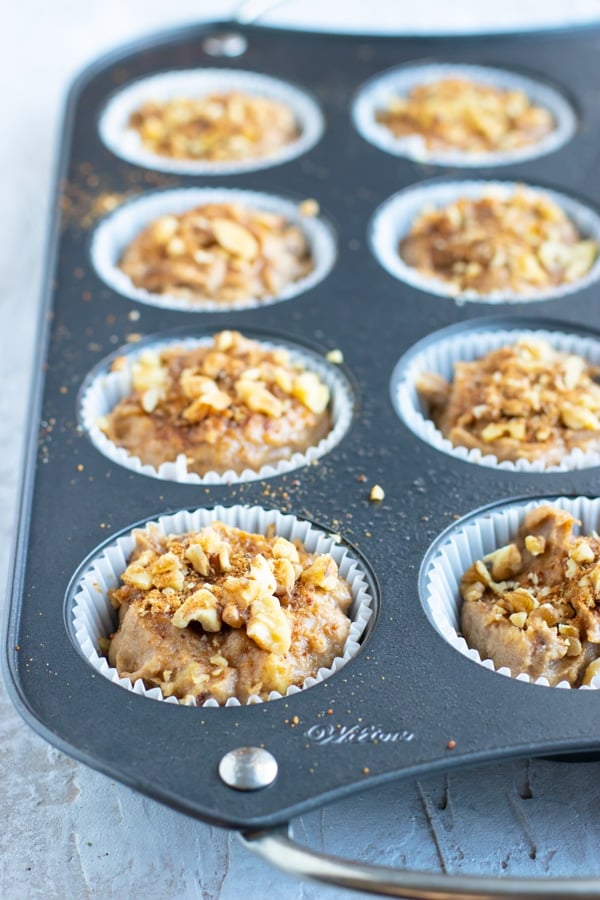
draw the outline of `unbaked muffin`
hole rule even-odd
[[[429,151],[458,151],[469,154],[507,152],[539,142],[556,127],[551,111],[531,101],[523,91],[506,89],[460,77],[452,77],[414,86],[406,96],[394,97],[385,108],[378,110],[376,120],[398,138],[416,135],[422,138]]]
[[[352,598],[350,585],[339,576],[337,564],[329,554],[309,554],[300,543],[273,535],[252,534],[216,521],[199,531],[165,536],[151,528],[135,532],[136,547],[121,578],[122,585],[111,593],[111,600],[119,610],[120,623],[107,648],[109,660],[123,678],[142,679],[147,687],[159,686],[164,696],[200,704],[210,698],[224,704],[232,696],[245,703],[251,696],[267,700],[271,690],[284,694],[291,685],[299,686],[342,654],[350,629],[349,609]]]
[[[190,347],[172,345],[142,352],[131,366],[132,392],[98,423],[109,440],[147,464],[158,468],[162,463],[173,462],[182,455],[186,458],[188,471],[198,474],[255,471],[317,445],[332,429],[329,389],[316,373],[306,368],[284,349],[269,347],[233,331],[222,331],[209,342]],[[117,369],[128,366],[127,358],[119,357],[112,366]]]
[[[474,361],[455,363],[451,384],[436,373],[424,373],[417,381],[417,391],[437,427],[454,446],[480,450],[483,455],[493,454],[499,461],[525,459],[531,461],[542,460],[547,466],[559,464],[574,449],[600,452],[600,386],[597,382],[600,370],[579,355],[556,351],[543,339],[524,338],[511,345],[503,346]]]
[[[574,536],[572,532],[577,520],[560,508],[544,504],[527,513],[515,541],[476,561],[463,575],[460,586],[463,601],[461,611],[461,629],[469,646],[478,650],[483,659],[491,659],[497,667],[508,667],[514,677],[523,672],[533,679],[545,677],[552,686],[566,680],[573,687],[589,684],[600,671],[600,539],[596,533],[589,536]]]
[[[288,105],[278,100],[236,90],[219,93],[215,92],[199,97],[178,97],[166,100],[148,100],[130,116],[129,127],[138,132],[143,145],[150,152],[173,159],[204,160],[214,162],[245,160],[269,157],[299,137],[299,129],[293,112]]]
[[[449,293],[470,295],[511,294],[531,295],[579,280],[590,271],[598,255],[598,241],[582,237],[576,226],[558,204],[542,192],[521,186],[508,196],[491,188],[479,197],[460,197],[444,207],[424,210],[414,221],[408,233],[400,242],[399,253],[404,262],[424,275],[447,283]]]
[[[118,266],[136,288],[155,294],[181,298],[200,305],[203,301],[227,303],[272,298],[311,273],[314,266],[310,245],[302,229],[278,213],[251,209],[239,203],[205,203],[179,214],[165,215],[150,223],[125,249]],[[314,201],[307,201],[299,207],[302,215],[314,215],[319,209]]]

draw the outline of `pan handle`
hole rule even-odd
[[[341,858],[313,851],[295,842],[291,834],[290,825],[278,829],[246,832],[239,835],[241,842],[249,849],[276,867],[292,875],[330,885],[380,895],[403,898],[407,900],[503,900],[508,897],[532,900],[570,900],[574,898],[590,900],[600,898],[600,878],[564,878],[558,879],[447,875],[418,871],[401,871],[382,866],[345,860]]]
[[[233,12],[232,19],[235,23],[242,25],[250,25],[254,24],[278,7],[290,1],[288,0],[242,0]]]

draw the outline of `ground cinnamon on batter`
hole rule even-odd
[[[417,382],[417,389],[437,427],[454,446],[480,450],[483,455],[493,454],[500,460],[543,460],[546,465],[558,465],[574,449],[600,452],[600,386],[597,382],[600,370],[579,355],[556,351],[544,340],[527,338],[492,351],[473,362],[455,362],[453,378],[450,384],[437,373],[424,373]]]
[[[544,676],[552,686],[566,679],[573,688],[588,683],[600,672],[600,539],[596,533],[590,536],[574,536],[572,532],[578,521],[560,508],[543,505],[527,513],[515,542],[499,549],[474,563],[463,575],[460,587],[462,597],[461,628],[469,646],[478,650],[483,659],[491,658],[497,667],[507,666],[514,676],[524,672],[534,679]]]
[[[487,295],[502,292],[527,295],[581,279],[590,270],[598,255],[598,241],[583,238],[575,225],[557,203],[541,192],[520,186],[510,197],[491,189],[478,198],[460,197],[445,207],[426,210],[417,217],[407,235],[400,243],[399,254],[405,262],[426,276],[445,281],[451,294]]]
[[[329,554],[309,554],[300,543],[276,536],[249,533],[217,521],[197,532],[162,536],[156,528],[135,532],[136,547],[123,574],[121,586],[110,594],[113,604],[119,608],[120,626],[110,643],[107,657],[122,677],[160,687],[164,696],[174,696],[185,702],[201,703],[211,697],[222,703],[232,696],[245,703],[251,695],[266,699],[272,690],[284,694],[290,685],[299,685],[342,655],[351,624],[347,614],[352,598],[349,584],[339,576],[337,564]]]
[[[406,97],[399,96],[392,99],[387,107],[378,111],[376,120],[390,130],[395,137],[418,135],[422,137],[428,150],[443,151],[458,150],[465,153],[509,152],[538,142],[555,128],[554,118],[547,109],[531,101],[523,91],[499,88],[493,85],[478,83],[466,78],[455,77],[417,85],[411,89]]]
[[[144,463],[158,468],[163,462],[174,462],[181,454],[186,457],[188,471],[203,475],[209,472],[223,473],[230,470],[240,473],[247,469],[255,471],[317,445],[330,431],[332,422],[329,410],[330,392],[318,375],[294,360],[285,349],[271,349],[234,331],[222,331],[208,344],[189,348],[174,346],[143,352],[131,366],[132,390],[99,424],[108,438]],[[112,368],[128,367],[127,357],[119,357]]]

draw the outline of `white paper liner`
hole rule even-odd
[[[225,312],[235,309],[255,308],[290,299],[312,288],[328,275],[336,260],[336,241],[332,228],[321,218],[301,215],[296,202],[278,196],[255,191],[224,188],[184,188],[152,192],[123,204],[101,222],[93,235],[90,252],[92,262],[98,275],[110,288],[131,299],[148,305],[190,312]],[[277,295],[259,299],[250,297],[235,301],[196,300],[155,293],[136,287],[131,280],[117,265],[125,249],[148,224],[165,215],[183,213],[199,205],[209,203],[238,203],[252,209],[280,214],[302,230],[309,244],[314,267],[308,275],[288,285]]]
[[[319,443],[278,462],[263,466],[258,470],[245,469],[240,474],[230,469],[223,473],[209,472],[202,476],[188,471],[186,455],[182,454],[173,461],[161,464],[158,468],[144,463],[126,449],[113,443],[98,427],[98,420],[109,414],[119,402],[132,392],[132,366],[143,353],[149,350],[161,351],[171,347],[180,347],[187,350],[212,344],[212,336],[198,338],[175,338],[150,340],[125,353],[126,365],[120,371],[110,371],[110,363],[102,364],[83,389],[80,402],[80,421],[95,447],[105,456],[117,464],[138,473],[159,479],[181,483],[211,485],[249,482],[278,476],[309,464],[330,452],[343,439],[352,422],[354,402],[350,384],[342,372],[318,354],[296,345],[252,337],[266,349],[284,349],[290,353],[290,360],[301,364],[306,369],[316,373],[330,390],[331,430]]]
[[[474,361],[503,346],[513,344],[522,339],[545,340],[555,351],[580,355],[591,364],[600,366],[600,340],[552,330],[522,328],[481,330],[469,330],[461,334],[443,335],[426,339],[408,352],[395,367],[391,381],[391,397],[396,412],[413,433],[439,451],[471,463],[516,472],[552,472],[582,469],[600,465],[600,452],[575,449],[564,456],[559,465],[548,465],[542,460],[499,461],[492,453],[485,455],[478,449],[455,446],[438,429],[430,417],[425,404],[420,399],[416,384],[421,375],[428,372],[438,374],[450,383],[454,378],[454,363]]]
[[[526,682],[550,686],[546,678],[531,679],[526,673],[513,673],[506,667],[496,668],[491,659],[483,659],[477,650],[470,648],[460,633],[460,580],[465,571],[477,560],[514,540],[527,512],[541,505],[549,503],[570,513],[582,523],[579,533],[588,534],[600,529],[600,499],[575,498],[561,498],[549,500],[545,499],[508,504],[457,523],[446,536],[436,542],[426,556],[422,568],[420,580],[422,602],[429,619],[442,637],[461,654],[494,672]],[[583,686],[577,690],[600,689],[600,675],[596,675],[589,686]],[[562,681],[554,687],[572,689],[567,681]]]
[[[394,277],[430,294],[452,298],[459,304],[467,301],[491,303],[521,303],[559,298],[581,290],[593,284],[600,276],[600,255],[585,276],[573,282],[526,292],[495,291],[487,294],[481,294],[473,290],[458,292],[449,282],[424,274],[406,263],[399,254],[399,244],[408,234],[416,218],[427,208],[442,208],[464,197],[477,199],[487,195],[503,199],[509,198],[520,187],[546,196],[562,208],[578,229],[583,239],[600,240],[600,216],[596,211],[565,194],[538,186],[506,181],[465,180],[430,182],[404,189],[387,199],[375,212],[370,227],[370,241],[372,250],[379,263]]]
[[[274,510],[245,506],[219,507],[212,509],[184,510],[157,518],[156,523],[163,534],[178,534],[199,530],[216,520],[252,533],[265,534],[270,525],[274,526],[276,534],[289,540],[299,539],[307,551],[313,553],[329,553],[338,565],[340,576],[350,583],[353,600],[348,614],[352,622],[342,656],[335,658],[330,667],[320,669],[315,677],[308,677],[301,687],[289,686],[286,697],[317,684],[341,669],[359,651],[361,638],[374,611],[374,598],[365,572],[359,561],[330,535],[307,522]],[[147,689],[141,679],[132,684],[129,678],[121,678],[118,673],[98,651],[100,638],[106,638],[117,627],[117,615],[110,602],[108,592],[117,588],[129,557],[135,547],[135,538],[129,533],[102,549],[74,588],[72,612],[73,635],[79,648],[92,667],[114,683],[147,697],[178,704],[177,697],[164,698],[160,688]],[[229,698],[224,706],[241,706],[237,698]],[[210,698],[202,705],[216,707],[221,704]],[[274,691],[269,694],[268,700],[282,698],[281,693]],[[259,696],[248,698],[247,704],[263,702]]]
[[[239,70],[212,68],[200,68],[188,70],[162,72],[136,81],[117,92],[107,104],[99,120],[99,131],[102,141],[114,154],[127,161],[156,171],[202,176],[234,174],[260,170],[281,164],[308,152],[320,139],[324,130],[324,118],[316,102],[305,92],[287,83],[263,74]],[[138,132],[129,126],[130,115],[151,99],[162,102],[181,97],[195,99],[214,93],[223,93],[237,91],[282,102],[292,110],[299,129],[298,138],[268,156],[244,160],[218,161],[186,159],[173,159],[153,153],[144,146]]]
[[[513,164],[545,155],[557,150],[571,139],[577,127],[577,119],[572,107],[561,93],[547,84],[511,71],[475,65],[453,64],[415,64],[392,69],[372,78],[360,89],[353,106],[353,118],[355,126],[363,138],[385,152],[429,164],[467,168]],[[414,87],[439,81],[447,78],[461,78],[507,90],[522,90],[532,102],[549,110],[553,116],[556,124],[552,132],[534,144],[506,151],[468,153],[458,150],[429,150],[420,134],[396,138],[385,125],[376,122],[376,113],[387,109],[394,98],[406,96]]]

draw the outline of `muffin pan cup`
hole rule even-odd
[[[256,73],[237,70],[202,68],[163,72],[135,82],[121,90],[117,89],[102,113],[99,124],[100,135],[106,146],[117,156],[129,162],[162,172],[199,176],[225,176],[234,174],[247,173],[285,163],[308,152],[322,136],[324,125],[322,114],[315,100],[291,84]],[[158,100],[164,102],[182,97],[194,99],[233,91],[245,93],[285,104],[292,110],[299,130],[297,138],[267,156],[258,156],[246,159],[214,161],[210,160],[173,158],[155,153],[145,147],[138,132],[129,126],[130,115],[148,100]]]
[[[400,418],[417,436],[438,450],[470,463],[520,473],[563,471],[586,468],[597,468],[600,464],[600,451],[576,449],[564,456],[560,464],[549,465],[542,460],[500,460],[492,453],[483,454],[479,448],[471,449],[453,444],[436,426],[416,387],[417,380],[426,372],[439,375],[449,382],[453,381],[455,363],[475,361],[504,346],[513,344],[522,339],[543,340],[557,352],[580,355],[592,366],[600,366],[600,335],[577,328],[567,333],[554,323],[544,324],[543,320],[507,319],[491,317],[471,324],[470,328],[451,327],[429,335],[410,349],[395,366],[391,381],[391,400]]]
[[[367,631],[369,621],[376,614],[374,590],[369,587],[367,574],[362,570],[360,560],[341,544],[338,537],[316,529],[309,523],[292,516],[259,507],[217,507],[211,510],[183,511],[159,518],[153,525],[164,535],[196,532],[216,521],[252,533],[263,534],[273,527],[276,535],[291,541],[300,540],[305,550],[317,554],[326,553],[332,556],[339,568],[339,575],[349,583],[352,594],[352,603],[347,613],[352,623],[341,656],[336,656],[327,667],[322,667],[300,685],[291,685],[284,696],[289,696],[318,684],[340,670],[360,649],[361,640]],[[91,561],[87,571],[74,580],[72,596],[72,633],[79,648],[92,667],[114,683],[142,695],[167,702],[177,702],[175,697],[165,697],[159,687],[146,688],[141,678],[135,681],[120,677],[118,671],[109,665],[107,658],[98,654],[99,641],[118,628],[118,617],[108,594],[121,585],[120,577],[136,544],[134,534],[128,533],[108,545]],[[243,705],[233,696],[223,705],[230,707],[264,702],[255,694]],[[221,706],[212,698],[199,705],[204,708]],[[272,690],[267,700],[281,699],[282,693]]]
[[[77,396],[88,373],[120,346],[191,324],[181,310],[142,304],[100,279],[90,257],[91,235],[100,215],[137,195],[205,187],[198,177],[158,172],[120,160],[106,150],[98,131],[99,118],[115,90],[154,73],[216,65],[202,42],[234,26],[216,23],[159,36],[120,50],[89,68],[74,85],[67,109],[51,241],[39,340],[40,363],[29,418],[30,430],[3,651],[7,683],[17,707],[34,728],[61,749],[116,779],[193,816],[245,831],[279,825],[298,813],[371,785],[504,757],[590,752],[600,749],[599,692],[554,690],[499,676],[458,653],[434,628],[419,598],[419,568],[434,540],[459,518],[513,499],[592,496],[597,492],[598,467],[565,472],[519,473],[465,463],[424,443],[399,419],[390,400],[390,381],[397,362],[417,341],[448,326],[464,332],[489,322],[491,310],[484,302],[461,307],[389,276],[370,253],[366,228],[374,212],[388,196],[437,174],[433,167],[383,153],[363,140],[352,125],[351,108],[356,91],[373,75],[418,57],[527,69],[558,84],[579,108],[581,128],[558,152],[501,171],[515,182],[556,185],[557,190],[600,204],[600,188],[589,174],[598,170],[600,110],[589,90],[590,74],[597,72],[598,31],[525,37],[444,40],[350,37],[239,28],[249,45],[245,54],[223,64],[297,83],[319,102],[327,125],[322,138],[307,154],[272,168],[209,180],[209,186],[256,191],[275,196],[315,197],[338,235],[338,257],[326,278],[286,302],[231,312],[202,311],[193,324],[209,334],[224,328],[289,336],[289,342],[340,349],[361,399],[348,434],[323,457],[292,472],[234,485],[185,484],[142,477],[100,454],[77,423]],[[287,697],[245,707],[197,708],[152,701],[105,679],[84,658],[73,634],[72,580],[87,560],[132,527],[181,510],[258,506],[307,520],[356,549],[378,604],[357,654],[325,681]],[[586,283],[564,298],[494,308],[515,321],[572,334],[599,326],[598,288]],[[277,782],[256,793],[232,791],[218,776],[223,755],[244,746],[265,747],[278,760]],[[368,499],[375,483],[385,491],[381,502]]]
[[[289,300],[309,290],[326,278],[336,261],[336,240],[332,228],[319,216],[307,216],[300,214],[299,205],[306,198],[300,197],[295,201],[289,198],[256,191],[227,188],[203,188],[187,187],[173,190],[154,191],[123,204],[99,223],[92,237],[90,252],[92,261],[98,275],[111,289],[141,303],[190,313],[223,312],[253,308]],[[135,285],[131,279],[118,265],[125,248],[151,223],[168,214],[181,214],[201,205],[213,203],[240,204],[252,210],[282,215],[288,222],[302,229],[315,267],[304,277],[286,284],[279,293],[261,298],[251,296],[232,301],[221,301],[209,299],[195,300],[165,293],[154,293]]]
[[[460,581],[465,571],[477,560],[516,539],[526,514],[540,505],[540,501],[533,500],[528,502],[516,502],[498,506],[479,515],[468,516],[434,543],[423,563],[420,578],[421,598],[426,612],[435,628],[459,653],[490,670],[506,676],[543,686],[550,686],[544,675],[534,680],[526,673],[511,670],[505,666],[496,666],[491,659],[482,657],[476,648],[469,646],[460,629]],[[546,502],[569,513],[582,524],[575,529],[575,534],[590,535],[597,530],[600,519],[600,499],[568,498],[549,498]],[[600,674],[591,679],[591,686],[581,686],[579,690],[597,690],[600,686]],[[554,687],[570,690],[571,686],[568,681],[561,681]]]
[[[513,165],[517,163],[541,157],[558,149],[572,139],[577,127],[577,115],[567,98],[551,84],[519,72],[485,66],[443,62],[437,63],[426,60],[413,62],[376,75],[360,88],[353,104],[353,122],[363,138],[381,150],[396,156],[404,156],[418,162],[448,167],[471,168]],[[546,109],[553,115],[555,127],[549,134],[534,143],[510,150],[469,153],[457,149],[437,150],[428,148],[424,139],[419,135],[396,136],[383,124],[376,121],[376,114],[387,109],[394,99],[406,97],[416,86],[440,81],[445,79],[464,79],[503,90],[523,92],[536,104]]]
[[[376,211],[370,224],[370,239],[372,251],[380,263],[392,276],[425,292],[463,304],[467,302],[494,304],[526,304],[565,297],[593,285],[600,277],[600,253],[589,270],[579,279],[551,286],[521,292],[500,290],[484,293],[471,290],[460,291],[449,281],[423,272],[407,263],[399,254],[399,244],[408,235],[415,220],[427,209],[443,209],[463,197],[477,200],[488,195],[503,200],[509,199],[520,186],[533,193],[547,197],[563,210],[579,231],[582,239],[592,239],[600,244],[600,212],[585,201],[548,185],[542,185],[530,180],[516,181],[493,179],[456,179],[444,178],[409,186],[386,199]]]

